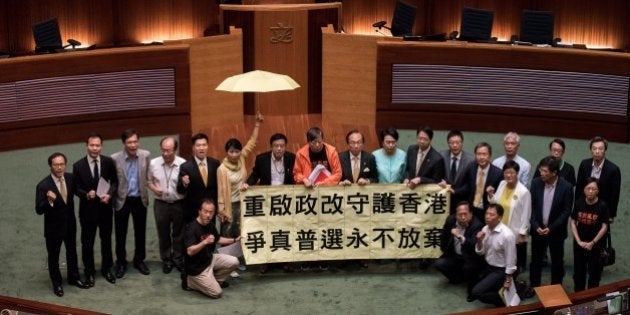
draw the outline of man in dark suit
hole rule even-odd
[[[417,131],[417,145],[410,145],[407,151],[407,158],[405,179],[403,183],[413,189],[416,186],[421,184],[438,183],[446,178],[444,162],[442,157],[436,150],[432,148],[431,143],[433,136],[433,130],[428,126],[421,126]]]
[[[538,168],[540,176],[533,179],[531,189],[532,208],[530,233],[532,237],[532,249],[530,269],[530,286],[535,287],[540,286],[543,261],[548,246],[551,256],[551,284],[562,284],[564,273],[564,241],[567,237],[567,225],[573,204],[573,189],[571,184],[559,176],[559,161],[549,155],[539,163]]]
[[[362,134],[357,130],[352,130],[347,134],[346,139],[349,149],[338,154],[342,169],[342,175],[340,184],[345,185],[350,185],[354,183],[361,185],[378,182],[378,176],[375,159],[370,153],[363,150],[364,139]]]
[[[255,163],[252,172],[247,180],[247,185],[294,185],[293,170],[295,159],[295,154],[290,152],[286,151],[286,147],[288,140],[284,134],[280,133],[276,133],[271,136],[269,142],[272,150],[260,154],[256,156]],[[264,264],[259,266],[259,272],[263,274],[276,264]],[[291,263],[283,263],[282,267],[285,272],[291,272]]]
[[[470,153],[463,151],[464,136],[462,132],[458,130],[451,130],[447,135],[447,144],[449,148],[448,150],[439,151],[444,161],[446,174],[445,183],[449,184],[453,187],[461,186],[469,166],[475,162],[475,158]],[[451,206],[450,213],[454,215],[457,204],[463,199],[457,198],[459,197],[451,194]]]
[[[270,137],[270,142],[271,150],[260,154],[256,156],[255,163],[252,172],[247,180],[247,185],[290,185],[294,184],[293,173],[292,174],[295,161],[295,154],[287,151],[286,152],[287,138],[284,134],[276,133]]]
[[[53,293],[60,297],[64,295],[62,284],[62,278],[59,267],[59,256],[62,243],[65,243],[66,253],[68,283],[84,289],[91,287],[81,281],[78,266],[76,247],[76,223],[73,198],[74,186],[72,174],[65,173],[67,159],[62,153],[54,153],[47,159],[51,174],[47,176],[39,182],[36,188],[36,211],[39,215],[44,214],[44,233],[48,258],[48,267],[49,275],[53,285]]]
[[[185,195],[184,200],[184,209],[183,216],[184,224],[193,221],[196,217],[200,208],[202,200],[207,199],[214,200],[218,200],[217,171],[220,165],[219,161],[211,157],[207,156],[208,146],[208,135],[199,133],[192,136],[193,153],[194,157],[180,166],[180,171],[178,177],[177,192]],[[184,269],[180,275],[182,281],[181,285],[183,290],[190,290],[187,285],[187,276]],[[212,224],[215,224],[213,220]]]
[[[489,204],[488,197],[486,190],[489,187],[497,188],[499,184],[503,179],[503,171],[490,163],[492,155],[492,148],[488,143],[482,142],[476,145],[474,150],[475,158],[475,162],[470,165],[460,186],[451,187],[451,194],[462,200],[466,200],[472,205],[473,215],[483,222],[485,222],[484,216],[485,210]]]
[[[207,157],[208,145],[208,136],[202,133],[193,135],[192,140],[194,158],[181,165],[180,170],[177,188],[178,193],[185,194],[184,203],[184,222],[186,223],[195,219],[202,200],[205,199],[217,200],[218,193],[217,180],[217,170],[220,165],[219,161],[211,157]]]
[[[108,282],[115,283],[115,278],[111,270],[113,264],[112,245],[111,241],[113,224],[113,211],[111,201],[118,187],[118,182],[114,162],[110,157],[101,155],[102,147],[102,137],[96,133],[90,133],[86,141],[87,155],[73,164],[73,172],[76,188],[76,194],[80,199],[79,214],[81,229],[82,257],[85,270],[86,281],[90,286],[94,285],[95,264],[94,259],[94,246],[97,228],[99,233],[101,252],[101,273]],[[109,189],[104,192],[97,193],[98,184],[101,179],[109,183]]]
[[[584,159],[581,163],[578,171],[577,182],[575,190],[575,199],[584,198],[584,188],[586,185],[586,179],[589,177],[597,178],[599,183],[599,193],[598,197],[605,202],[609,209],[610,223],[612,223],[617,214],[620,193],[621,179],[621,175],[619,167],[611,161],[607,159],[605,155],[607,150],[608,144],[607,140],[598,136],[590,140],[590,147],[592,158]]]
[[[466,201],[462,201],[456,205],[456,212],[448,217],[443,227],[440,246],[443,253],[441,257],[435,262],[435,267],[446,276],[450,283],[460,283],[467,280],[470,289],[472,286],[472,281],[477,274],[483,269],[484,265],[483,258],[476,254],[474,248],[477,241],[476,234],[483,228],[484,224],[471,214],[470,204]]]

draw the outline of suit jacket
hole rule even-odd
[[[460,186],[453,187],[455,195],[462,200],[468,201],[473,204],[476,187],[478,171],[478,166],[477,162],[473,162],[469,167]],[[501,169],[489,163],[488,172],[484,186],[482,199],[484,210],[489,204],[488,196],[485,187],[492,186],[496,190],[503,179],[503,173]]]
[[[202,199],[212,199],[216,203],[218,203],[217,169],[221,166],[219,161],[211,157],[207,157],[206,161],[208,176],[208,186],[204,185],[195,157],[184,163],[180,166],[180,170],[177,187],[178,192],[185,195],[184,202],[184,206],[185,212],[184,217],[190,219],[195,217],[198,211]],[[182,182],[182,176],[189,175],[190,183],[186,188]]]
[[[465,240],[462,246],[462,256],[469,258],[484,259],[475,253],[475,247],[477,240],[476,234],[483,228],[484,224],[480,220],[473,216],[472,219],[464,233]],[[452,256],[456,255],[454,244],[454,238],[451,232],[452,229],[455,228],[457,223],[455,215],[450,215],[445,221],[441,238],[441,249],[444,256]]]
[[[550,230],[548,237],[555,240],[562,240],[567,238],[567,223],[571,213],[573,205],[573,189],[571,184],[559,176],[555,188],[547,226]],[[530,224],[531,228],[530,234],[534,237],[538,237],[537,229],[543,226],[543,206],[545,183],[538,177],[533,179],[531,187],[531,193],[532,211]]]
[[[247,180],[247,185],[271,185],[271,167],[272,151],[267,151],[256,156],[255,163],[252,172]],[[290,152],[285,152],[283,157],[284,179],[283,184],[288,185],[294,184],[293,171],[295,160],[295,154]]]
[[[475,162],[474,156],[467,152],[462,151],[461,155],[459,160],[455,178],[451,178],[451,165],[452,161],[451,159],[450,150],[444,150],[440,152],[440,154],[444,160],[445,170],[445,181],[452,186],[460,186],[465,177],[465,174],[469,166]]]
[[[610,218],[615,218],[616,216],[620,193],[621,179],[621,175],[619,167],[608,159],[605,159],[599,180],[599,197],[605,202],[609,209]],[[591,176],[593,160],[593,158],[582,160],[578,171],[577,182],[575,190],[575,199],[577,200],[584,197],[583,189],[586,185],[586,179]]]
[[[98,185],[98,179],[93,178],[93,164],[87,156],[74,163],[73,168],[74,183],[76,188],[76,194],[79,198],[80,202],[79,207],[79,217],[83,220],[96,221],[98,217],[98,209],[103,208],[111,208],[112,204],[101,204],[99,197],[88,201],[87,193],[92,190],[96,190]],[[100,168],[99,175],[111,184],[108,193],[112,198],[110,203],[114,201],[118,187],[118,178],[116,172],[116,168],[113,160],[109,156],[100,155],[98,159],[100,160]]]
[[[371,153],[365,151],[361,151],[360,168],[359,174],[358,178],[362,178],[367,179],[372,183],[378,183],[378,174],[376,165],[376,161],[374,157]],[[339,155],[342,171],[342,176],[340,181],[348,180],[353,183],[352,166],[351,155],[350,151],[342,151]]]
[[[419,176],[421,180],[421,184],[432,183],[439,183],[441,180],[446,178],[444,162],[442,157],[432,146],[429,150],[418,172],[415,170],[418,157],[419,145],[410,145],[407,151],[407,158],[405,179],[412,179]]]
[[[72,173],[64,173],[64,179],[66,184],[67,194],[67,203],[64,201],[53,179],[50,174],[40,181],[36,187],[36,213],[40,215],[44,214],[44,236],[47,238],[51,237],[56,238],[63,238],[68,233],[76,233],[76,221],[74,211],[74,201],[73,197],[75,193]],[[48,200],[47,195],[48,190],[54,192],[57,197],[51,206]]]
[[[118,188],[114,204],[114,210],[120,210],[123,206],[127,197],[128,183],[125,173],[126,166],[125,159],[125,151],[120,151],[111,155],[115,163],[118,180]],[[142,202],[145,207],[147,207],[149,202],[148,191],[148,170],[150,163],[150,154],[148,150],[138,149],[137,154],[138,158],[139,178],[139,182],[138,184]]]

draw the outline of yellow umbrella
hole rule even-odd
[[[260,70],[255,70],[226,78],[216,89],[220,91],[237,92],[268,92],[288,90],[293,90],[301,86],[289,76]]]

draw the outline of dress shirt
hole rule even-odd
[[[284,160],[284,156],[283,156],[278,160],[274,157],[272,152],[272,155],[270,160],[271,166],[270,164],[271,170],[271,185],[280,185],[284,184],[285,173]]]
[[[162,191],[162,196],[155,196],[155,199],[170,203],[183,199],[185,195],[177,193],[176,188],[181,165],[186,161],[177,155],[171,165],[167,165],[162,157],[158,157],[151,160],[149,167],[149,181],[159,186]]]
[[[491,230],[488,225],[484,226],[481,231],[485,233],[481,248],[476,245],[474,250],[480,255],[484,255],[486,262],[491,266],[505,268],[505,274],[512,274],[517,270],[516,263],[516,246],[515,237],[511,229],[502,223],[500,223]]]
[[[518,178],[520,182],[528,188],[530,187],[529,177],[531,168],[531,164],[526,160],[518,155],[513,158],[513,161],[519,164],[520,169],[518,173]],[[501,170],[507,159],[505,155],[493,160],[492,164],[496,166]]]
[[[544,189],[543,200],[543,213],[542,211],[543,219],[543,224],[545,227],[548,226],[548,222],[552,204],[555,193],[555,190],[557,182],[557,177],[556,179],[553,183],[549,185],[545,183]]]
[[[600,164],[598,165],[600,166],[596,166],[594,158],[593,161],[591,174],[591,178],[592,177],[599,179],[601,175],[601,172],[603,168],[605,161],[605,157]]]
[[[139,165],[138,156],[131,157],[124,151],[125,159],[125,175],[128,183],[127,196],[130,197],[140,197],[139,178],[140,174],[139,173]]]

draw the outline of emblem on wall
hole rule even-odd
[[[284,26],[282,23],[278,23],[277,26],[270,27],[271,35],[270,41],[274,44],[279,43],[291,43],[293,40],[293,27]]]

